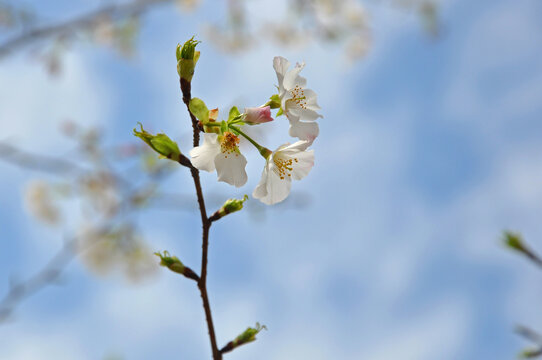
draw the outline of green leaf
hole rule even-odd
[[[269,101],[265,104],[268,105],[269,105],[271,109],[281,108],[281,100],[278,94],[274,94],[276,95],[271,96]]]
[[[192,98],[189,104],[189,108],[192,114],[199,120],[204,124],[206,124],[209,120],[209,111],[206,105],[201,99],[197,98]]]
[[[228,131],[229,129],[228,124],[224,121],[222,121],[221,124],[221,132],[222,134]]]
[[[229,113],[228,122],[232,121],[235,118],[241,115],[237,107],[235,106],[234,106],[230,109]]]
[[[135,127],[133,130],[134,135],[141,139],[155,151],[164,157],[175,161],[179,161],[181,152],[178,147],[177,143],[172,140],[166,135],[162,133],[156,134],[158,135],[153,135],[144,130],[140,122],[139,124],[141,131],[137,131]]]

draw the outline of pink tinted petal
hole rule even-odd
[[[257,107],[245,108],[245,112],[246,116],[244,120],[245,123],[253,125],[273,121],[271,114],[270,106],[265,106],[263,107]]]

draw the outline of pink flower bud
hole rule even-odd
[[[271,116],[270,106],[266,106],[262,107],[257,107],[245,108],[245,113],[246,115],[244,121],[246,123],[252,125],[273,121],[273,119]]]

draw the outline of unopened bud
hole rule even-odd
[[[245,116],[244,121],[246,124],[253,125],[269,122],[274,120],[271,116],[270,105],[261,107],[257,107],[245,108]]]
[[[248,195],[245,194],[243,198],[244,199],[228,199],[221,208],[217,211],[218,217],[219,218],[223,217],[234,212],[241,210],[245,201],[248,200]]]
[[[518,233],[510,232],[511,231],[507,231],[505,232],[504,233],[504,242],[508,247],[517,251],[524,252],[525,252],[525,246],[523,242],[522,236]]]
[[[511,249],[520,253],[524,255],[532,261],[537,265],[542,267],[542,259],[532,250],[524,243],[522,236],[518,233],[508,231],[504,231],[504,241],[505,245]]]
[[[201,42],[193,39],[195,38],[193,37],[185,42],[182,48],[179,43],[176,50],[177,66],[177,70],[180,77],[186,81],[190,82],[193,76],[195,69],[195,67],[200,55],[200,52],[195,50],[196,46]]]
[[[194,280],[199,282],[199,277],[194,271],[187,267],[175,256],[171,256],[168,251],[163,251],[163,253],[157,252],[154,253],[155,255],[160,257],[160,265],[166,267],[170,270],[174,272],[178,273],[186,277]]]
[[[140,131],[137,131],[134,127],[133,134],[141,139],[162,157],[165,158],[176,161],[179,161],[181,157],[181,153],[178,147],[177,143],[170,139],[166,134],[160,133],[155,135],[151,134],[143,129],[141,123],[139,123],[140,127]]]
[[[163,255],[159,252],[154,253],[155,255],[160,257],[160,265],[166,267],[172,271],[178,273],[183,274],[184,268],[185,268],[183,263],[175,256],[171,256],[169,252],[167,251],[163,251]]]
[[[256,335],[263,329],[267,330],[266,326],[257,323],[255,328],[248,327],[243,333],[238,336],[232,341],[231,341],[219,351],[222,353],[226,353],[240,346],[256,340]]]
[[[537,358],[541,356],[542,354],[542,349],[538,348],[533,348],[531,349],[527,349],[521,352],[518,356],[521,359],[526,359]]]

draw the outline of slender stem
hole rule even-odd
[[[221,360],[222,356],[218,348],[211,311],[210,304],[206,287],[207,272],[208,250],[209,240],[208,242],[209,229],[211,225],[211,222],[207,220],[203,225],[202,259],[200,281],[198,282],[198,286],[202,300],[208,327],[209,334],[213,356],[213,360]]]
[[[237,132],[244,137],[257,148],[261,155],[265,158],[266,158],[271,154],[270,150],[260,145],[254,140],[249,136],[243,132],[238,127],[231,125],[229,125],[230,128]]]
[[[189,108],[189,104],[191,99],[191,83],[183,78],[180,78],[180,85],[183,96],[183,101],[186,106],[191,119],[193,130],[193,147],[198,147],[200,138],[200,134],[201,129],[197,119],[195,117],[191,112]]]
[[[209,231],[212,224],[212,220],[208,218],[205,207],[205,203],[199,175],[199,170],[193,166],[189,166],[196,191],[203,229],[202,234],[202,254],[200,278],[198,284],[205,314],[213,356],[213,360],[222,360],[222,355],[218,349],[208,294],[206,286],[207,282],[208,249],[209,245]],[[180,83],[184,102],[186,106],[192,122],[193,130],[193,146],[195,147],[199,145],[200,136],[199,133],[201,130],[197,120],[194,115],[190,112],[189,107],[191,96],[191,83],[181,78]]]

